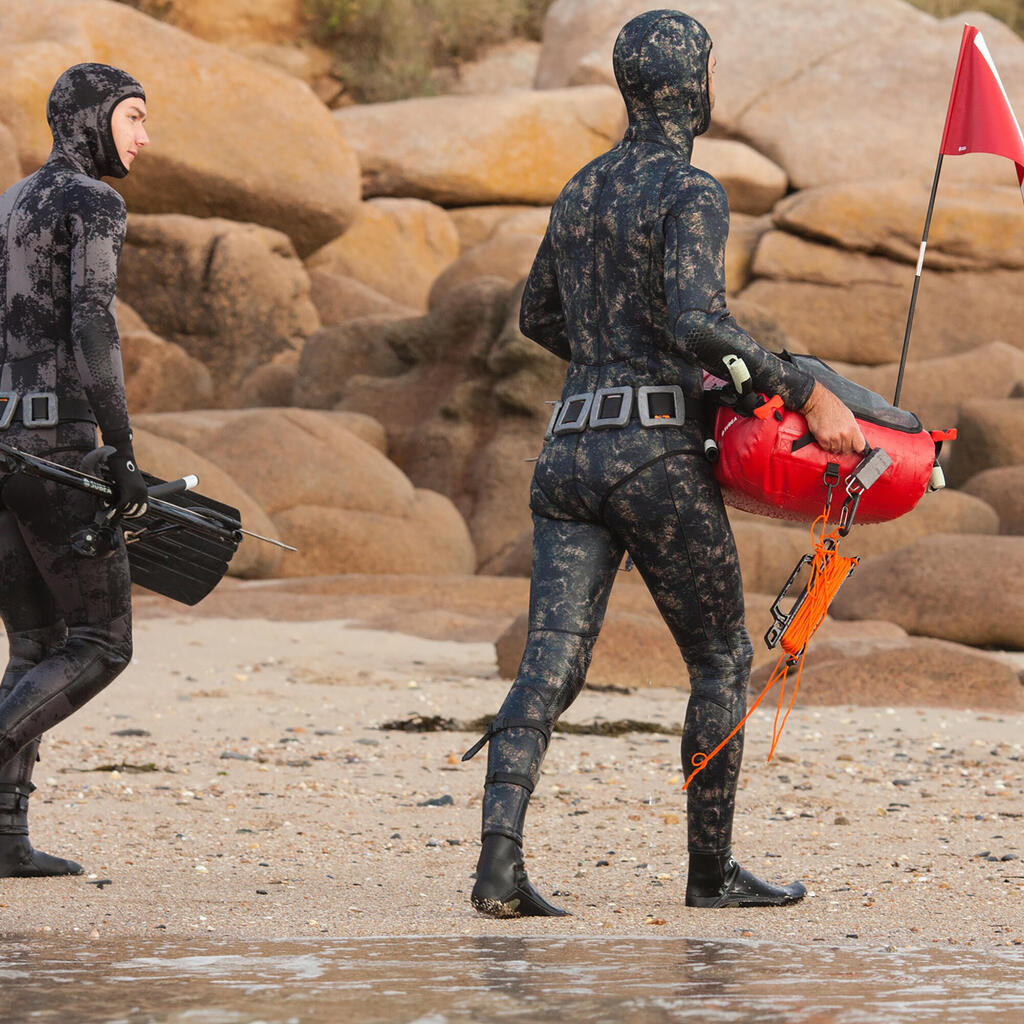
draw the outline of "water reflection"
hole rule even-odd
[[[125,1024],[447,1024],[547,1023],[554,1018],[598,1024],[665,1024],[691,1020],[713,1024],[954,1024],[1017,1024],[1024,1019],[1024,956],[1008,953],[859,950],[668,938],[572,939],[490,937],[302,940],[260,943],[131,941],[75,945],[8,939],[0,949],[0,1021]]]

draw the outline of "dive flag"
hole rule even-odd
[[[1024,138],[999,75],[985,41],[977,28],[965,24],[940,150],[943,155],[955,155],[976,152],[990,153],[1013,160],[1016,166],[1018,181],[1024,193]]]

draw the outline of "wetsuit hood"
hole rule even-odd
[[[122,70],[100,63],[83,63],[71,67],[59,77],[48,98],[47,117],[54,140],[54,151],[63,155],[80,171],[93,178],[112,177],[121,178],[127,175],[128,169],[119,157],[111,129],[111,116],[118,103],[130,97],[145,99],[145,93],[137,80]]]
[[[694,137],[705,132],[710,125],[710,102],[708,92],[708,61],[712,46],[710,36],[700,23],[682,12],[671,10],[655,10],[641,14],[626,24],[618,35],[613,52],[613,63],[616,79],[626,105],[629,121],[628,137],[665,141],[689,159]]]

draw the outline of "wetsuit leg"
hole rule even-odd
[[[11,693],[26,674],[54,652],[66,639],[66,627],[60,620],[49,592],[38,573],[25,546],[12,513],[0,510],[0,575],[9,591],[2,612],[9,648],[9,659],[0,684],[0,704]],[[40,741],[38,737],[29,741],[12,757],[0,765],[0,877],[34,877],[82,873],[80,864],[35,850],[28,839],[28,800],[35,787],[31,781],[38,755]]]
[[[475,908],[493,916],[556,916],[566,913],[546,902],[530,884],[523,865],[522,842],[524,821],[529,798],[538,780],[551,731],[557,719],[581,692],[623,550],[622,545],[606,527],[594,523],[549,518],[535,514],[530,611],[527,645],[515,680],[489,732],[488,767],[483,804],[482,849],[472,899]]]
[[[131,660],[130,578],[123,541],[119,535],[113,553],[104,558],[90,559],[76,555],[69,546],[70,535],[94,516],[97,502],[92,496],[21,474],[7,478],[2,492],[3,503],[12,515],[21,546],[17,546],[8,529],[4,559],[12,559],[17,575],[7,578],[0,597],[4,619],[15,632],[38,615],[40,580],[49,596],[50,606],[67,625],[67,642],[22,675],[0,702],[0,764],[5,764],[30,742],[75,711],[109,684]]]
[[[623,538],[682,654],[689,672],[691,689],[681,743],[682,768],[688,775],[694,754],[712,750],[743,718],[753,648],[744,624],[743,592],[737,553],[719,490],[705,459],[688,455],[674,455],[657,462],[610,492],[605,503],[605,519]],[[693,781],[687,790],[689,868],[686,899],[689,906],[779,906],[797,902],[806,892],[799,882],[782,887],[761,881],[731,859],[731,840],[736,792],[743,750],[742,729]]]
[[[747,684],[753,651],[744,623],[743,593],[737,553],[720,494],[706,460],[690,455],[675,455],[659,461],[611,492],[605,502],[605,517],[622,536],[659,609],[680,648],[690,676],[691,691],[682,738],[682,759],[685,772],[694,752],[711,750],[738,722],[745,713]],[[735,796],[743,746],[741,731],[688,788],[688,844],[691,851],[711,853],[729,849]]]
[[[483,834],[502,833],[520,843],[528,798],[537,781],[551,730],[558,718],[581,692],[623,550],[621,543],[605,527],[592,523],[552,519],[534,515],[534,547],[528,637],[525,651],[514,682],[498,714],[488,752],[488,781],[484,796]],[[505,722],[525,722],[533,725],[502,727]],[[501,781],[505,775],[515,776],[517,781]]]

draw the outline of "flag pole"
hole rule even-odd
[[[923,266],[930,226],[943,159],[943,153],[939,152],[923,232],[919,253],[902,350],[893,402],[893,406],[898,406],[902,387],[903,378],[908,352],[917,297]]]

